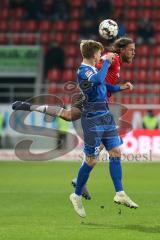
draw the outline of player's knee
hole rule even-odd
[[[97,156],[86,156],[86,161],[89,166],[94,167],[99,159],[99,157]]]
[[[109,156],[112,157],[121,157],[121,151],[119,147],[115,147],[117,148],[114,148],[109,151],[107,152],[109,152]]]

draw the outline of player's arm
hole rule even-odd
[[[106,75],[108,71],[108,69],[110,66],[110,65],[114,59],[115,58],[115,54],[113,53],[109,53],[105,55],[104,61],[102,67],[98,72],[91,75],[91,76],[87,79],[93,83],[97,84],[100,83],[104,82]]]
[[[120,86],[121,89],[119,90],[127,90],[132,91],[134,88],[134,86],[129,82],[126,83],[121,85]]]
[[[125,90],[129,90],[132,91],[133,89],[133,85],[129,82],[126,83],[121,85],[114,85],[106,83],[107,90],[110,92],[116,92]]]

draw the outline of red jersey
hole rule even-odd
[[[119,55],[117,55],[111,65],[108,70],[108,72],[106,76],[106,82],[111,84],[116,85],[118,83],[120,76],[120,67],[122,63],[122,62]],[[101,69],[103,62],[102,58],[99,63],[95,66],[99,69]],[[105,51],[103,55],[107,53],[107,51]]]

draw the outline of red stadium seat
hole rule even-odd
[[[148,57],[150,54],[150,47],[147,45],[142,45],[138,47],[137,48],[137,52],[136,50],[137,55],[145,57]]]
[[[160,29],[160,25],[158,24],[157,23],[155,20],[154,29],[157,34],[157,31],[159,35]]]
[[[24,44],[31,45],[35,45],[37,42],[37,38],[36,34],[26,34],[26,36],[24,38]]]
[[[80,22],[75,20],[69,22],[67,27],[69,31],[77,31],[75,32],[79,31],[80,27]]]
[[[64,43],[65,39],[64,33],[60,32],[57,32],[54,36],[53,34],[53,39],[56,43],[60,44]]]
[[[63,84],[51,83],[49,87],[49,89],[50,93],[62,96],[63,94],[64,96],[64,85]]]
[[[19,17],[19,19],[24,18],[26,13],[25,9],[21,8],[17,8],[13,10],[12,9],[12,14],[11,14],[14,19],[18,19]]]
[[[151,63],[151,67],[154,69],[160,69],[160,57],[158,58],[153,58]]]
[[[123,71],[121,73],[121,79],[125,81],[132,81],[134,77],[133,71],[127,70]]]
[[[79,48],[75,45],[71,44],[73,45],[69,45],[64,48],[65,53],[66,57],[70,56],[75,57],[79,55],[80,53],[80,52]]]
[[[56,87],[56,92],[59,94],[64,94],[65,90],[64,92],[64,85],[62,84],[57,84]]]
[[[49,70],[48,74],[48,78],[49,82],[60,82],[62,79],[62,72],[58,69],[52,69],[50,70]]]
[[[50,44],[52,37],[49,33],[41,33],[39,40],[40,44],[45,45],[46,45]]]
[[[56,31],[65,31],[66,29],[66,23],[63,21],[56,21],[54,25],[53,23],[53,29]]]
[[[138,18],[137,14],[138,16],[137,12],[138,14],[138,10],[134,9],[128,9],[128,13],[126,17],[129,21],[129,19],[132,20],[136,20]]]
[[[160,44],[160,34],[158,32],[155,36],[155,38],[156,44]]]
[[[41,22],[40,20],[39,26],[39,30],[43,32],[50,32],[52,29],[52,22],[47,20],[42,20]]]
[[[116,0],[114,3],[115,7],[123,7],[124,5],[124,0]]]
[[[133,71],[134,65],[135,64],[131,64],[123,63],[123,68],[124,70],[128,70]]]
[[[75,81],[76,79],[76,71],[75,70],[71,70],[67,69],[69,70],[65,70],[64,69],[62,78],[64,82],[71,81]]]
[[[49,87],[48,91],[50,95],[51,94],[56,94],[57,93],[57,89],[56,84],[50,84]]]
[[[146,103],[149,104],[158,104],[159,105],[160,104],[160,100],[159,96],[155,96],[151,97],[147,97],[146,99]]]
[[[0,15],[0,19],[6,19],[10,17],[10,12],[9,8],[5,8],[3,9],[2,7]]]
[[[160,84],[153,84],[153,86],[152,90],[154,95],[158,94],[159,96],[160,94]]]
[[[131,0],[129,1],[128,2],[128,6],[131,7],[138,7],[139,5],[139,0]]]
[[[131,97],[126,94],[126,95],[121,98],[121,103],[124,104],[130,104],[131,102]]]
[[[146,69],[150,67],[148,66],[150,66],[149,59],[145,57],[140,57],[136,59],[135,59],[134,63],[135,65],[138,69],[142,68]]]
[[[9,24],[7,20],[5,20],[7,21],[3,20],[1,21],[0,22],[0,32],[7,32],[9,29]]]
[[[144,18],[151,19],[153,18],[153,13],[151,9],[144,9],[140,11],[139,12],[139,18],[143,18],[142,17]]]
[[[23,22],[19,20],[15,20],[17,21],[12,21],[10,27],[11,31],[14,32],[22,32],[23,30]]]
[[[24,38],[25,37],[21,34],[14,33],[13,35],[12,33],[12,44],[19,45],[23,44]]]
[[[154,82],[160,82],[160,70],[155,70],[155,72],[154,70],[151,76],[153,78],[151,80]]]
[[[147,94],[148,91],[147,86],[146,84],[137,84],[135,90],[134,88],[134,93],[139,94]]]
[[[150,8],[148,7],[153,7],[153,1],[151,0],[144,0],[146,1],[141,1],[138,3],[142,6],[141,7],[145,8],[143,7]],[[157,4],[156,3],[156,5],[157,5]]]
[[[37,21],[33,20],[28,20],[30,21],[26,21],[24,24],[24,31],[31,32],[36,32],[38,27],[38,25]]]
[[[77,62],[75,58],[76,57],[66,57],[65,60],[65,68],[76,69],[78,66]]]
[[[126,21],[125,27],[126,25],[127,32],[135,32],[137,28],[137,25],[135,21],[128,21],[127,23]]]
[[[160,20],[160,9],[158,8],[154,9],[153,15],[153,19],[156,21]],[[156,4],[160,3],[158,0]],[[158,7],[158,5],[156,6]],[[160,5],[159,6],[160,8]]]
[[[136,76],[135,77],[138,82],[140,81],[144,82],[148,81],[149,75],[148,77],[148,72],[145,70],[139,70],[136,72]]]
[[[152,47],[152,54],[154,58],[156,57],[160,57],[160,48],[156,46]]]
[[[70,19],[80,19],[82,15],[81,10],[82,9],[78,9],[72,8],[74,9],[71,9]]]
[[[75,33],[76,32],[72,32],[70,33],[69,33],[67,37],[67,41],[72,44],[73,43],[78,43],[79,41],[79,34]]]
[[[136,104],[145,104],[146,103],[146,99],[144,95],[136,97]]]
[[[158,104],[159,106],[160,102],[160,97],[158,96],[154,96],[152,100],[152,104]]]
[[[85,0],[75,0],[70,2],[72,7],[76,7],[74,8],[79,7],[83,6],[84,2],[85,4]]]
[[[8,36],[4,34],[0,34],[0,45],[5,45],[9,43],[9,41]]]
[[[9,1],[7,0],[1,0],[1,7],[4,8],[8,7]]]

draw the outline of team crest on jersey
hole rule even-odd
[[[87,77],[88,78],[94,73],[90,70],[89,70],[85,72],[85,74]]]

